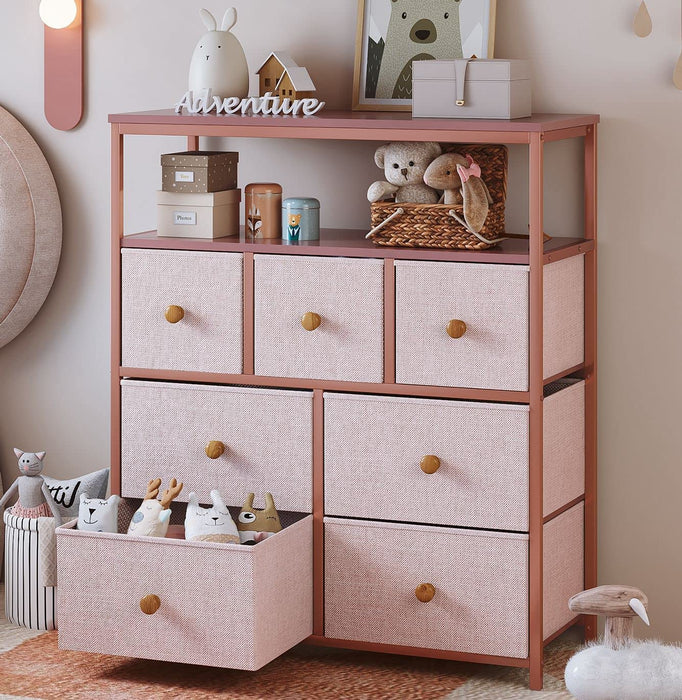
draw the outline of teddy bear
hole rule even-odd
[[[368,189],[367,198],[372,203],[391,198],[396,202],[409,202],[423,204],[436,204],[439,200],[439,192],[424,183],[423,177],[427,168],[433,160],[441,154],[442,150],[439,144],[434,142],[397,142],[380,146],[375,153],[375,164],[384,170],[386,181],[375,181]]]

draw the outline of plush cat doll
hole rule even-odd
[[[14,516],[29,518],[54,517],[56,526],[61,525],[62,519],[42,476],[43,461],[47,452],[30,453],[14,448],[15,455],[18,459],[18,466],[21,474],[9,488],[0,501],[0,513],[13,494],[18,494],[18,499],[11,511]]]
[[[78,517],[77,529],[86,531],[97,532],[103,532],[118,533],[118,509],[121,498],[117,495],[113,495],[105,500],[97,498],[89,498],[87,493],[81,493],[80,498]]]
[[[189,501],[186,513],[185,524],[185,536],[186,540],[226,543],[240,543],[240,538],[238,530],[218,490],[212,490],[210,494],[213,505],[211,508],[204,508],[200,506],[197,496],[193,491],[189,495]]]
[[[109,468],[104,468],[97,471],[79,476],[71,479],[62,480],[53,478],[46,474],[42,475],[64,523],[78,517],[81,493],[86,493],[92,498],[106,499],[107,487],[109,480]]]
[[[242,544],[253,545],[282,530],[281,522],[275,506],[273,497],[271,493],[266,493],[265,497],[266,509],[258,511],[253,508],[255,493],[250,493],[238,517],[238,529]]]
[[[173,499],[179,495],[183,487],[182,483],[178,483],[176,478],[171,479],[169,488],[164,491],[161,501],[156,500],[161,484],[161,478],[151,480],[148,484],[147,492],[141,505],[133,516],[128,529],[128,534],[140,536],[163,537],[167,534],[171,512],[169,507]]]

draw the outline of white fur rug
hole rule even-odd
[[[593,645],[576,654],[568,663],[566,671],[566,682],[569,690],[580,700],[682,700],[682,647],[665,645],[651,641],[633,642],[630,647],[616,651],[600,645]]]

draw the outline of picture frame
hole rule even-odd
[[[353,92],[353,110],[368,111],[411,111],[411,60],[439,59],[444,60],[466,57],[493,58],[494,51],[496,0],[358,0]]]

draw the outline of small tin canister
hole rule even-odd
[[[319,200],[312,198],[286,198],[282,205],[282,227],[283,233],[282,237],[285,241],[294,242],[300,241],[319,240],[320,204]]]
[[[275,183],[253,183],[246,186],[245,191],[245,220],[247,236],[266,239],[277,239],[281,237],[281,216],[280,212],[282,205],[282,187]]]

